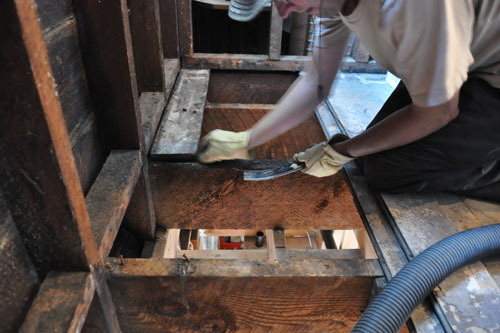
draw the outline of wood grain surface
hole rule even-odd
[[[170,228],[191,229],[271,229],[279,228],[290,229],[314,228],[319,229],[362,229],[363,225],[346,182],[341,174],[324,178],[314,178],[300,172],[268,181],[254,182],[243,180],[243,170],[232,168],[219,168],[215,166],[202,166],[195,163],[175,163],[155,162],[150,167],[150,171],[157,223],[162,226]]]
[[[260,119],[273,109],[274,106],[269,104],[243,104],[221,103],[208,103],[205,108],[201,134],[201,138],[210,131],[216,129],[220,129],[238,132],[249,129]],[[262,159],[292,159],[294,154],[305,150],[313,144],[326,140],[315,114],[301,124],[282,135],[256,148],[256,152],[255,158]]]

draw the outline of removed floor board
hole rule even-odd
[[[229,164],[220,163],[216,165],[205,166],[194,163],[177,163],[155,162],[150,165],[150,176],[158,225],[169,228],[190,229],[304,229],[308,228],[323,229],[363,229],[363,224],[355,205],[350,191],[341,173],[331,177],[317,178],[299,172],[272,180],[257,182],[243,181],[243,169],[233,167]]]
[[[198,148],[198,143],[200,136],[201,127],[208,86],[209,74],[209,70],[181,70],[174,89],[172,96],[171,96],[151,150],[151,158],[174,159],[194,159]]]

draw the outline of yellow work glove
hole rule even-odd
[[[250,130],[239,132],[233,132],[216,129],[207,134],[200,142],[198,156],[198,160],[203,163],[210,163],[223,160],[240,159],[250,159],[252,158],[247,148],[250,135]]]
[[[325,177],[333,175],[343,168],[344,164],[345,164],[354,159],[354,158],[345,156],[335,151],[329,143],[331,144],[347,140],[347,136],[340,134],[336,134],[328,142],[324,142],[317,144],[303,152],[294,155],[294,160],[301,163],[305,163],[306,167],[302,172],[317,177]]]

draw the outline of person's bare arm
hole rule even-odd
[[[251,129],[251,133],[248,145],[249,150],[254,148],[280,135],[299,124],[311,116],[317,105],[321,102],[318,98],[318,84],[321,82],[323,93],[323,98],[327,97],[340,65],[347,41],[347,38],[327,48],[318,49],[316,47],[313,52],[313,61],[310,65],[305,75],[297,79],[281,99],[274,109],[264,117]]]
[[[458,99],[459,94],[457,90],[451,100],[441,105],[433,107],[421,107],[413,105],[409,105],[401,109],[361,134],[349,140],[332,145],[334,149],[341,154],[352,157],[359,157],[398,147],[413,142],[426,136],[440,129],[446,125],[458,115]]]

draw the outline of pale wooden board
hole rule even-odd
[[[203,114],[208,86],[209,74],[209,70],[186,70],[182,69],[180,73],[172,95],[168,103],[167,108],[162,120],[151,151],[151,158],[174,158],[193,159],[196,154],[200,137]]]
[[[477,221],[476,226],[482,225],[463,203],[460,197],[451,194],[439,193],[427,193],[425,194],[401,194],[395,195],[383,194],[383,198],[408,245],[413,255],[416,255],[440,240],[456,233],[474,226],[473,221]],[[496,330],[500,329],[498,318],[500,311],[500,289],[486,268],[480,261],[458,270],[443,281],[435,291],[436,296],[450,323],[454,329],[460,332],[471,330]]]

